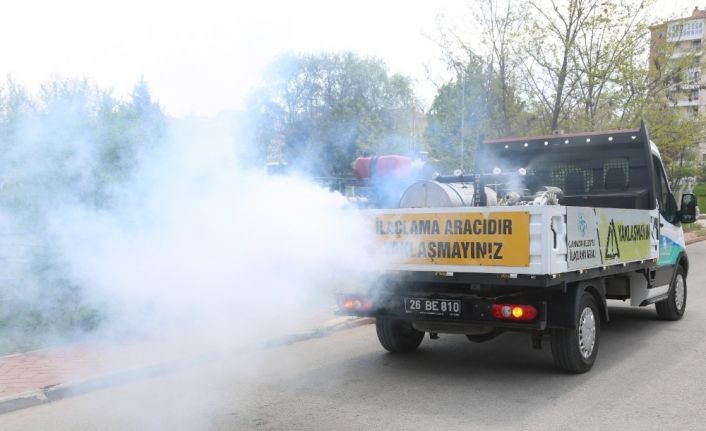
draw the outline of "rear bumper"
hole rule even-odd
[[[462,294],[432,294],[420,292],[407,292],[409,293],[391,295],[382,300],[375,300],[370,298],[360,297],[361,302],[371,305],[368,310],[356,310],[350,311],[340,308],[338,314],[363,317],[388,318],[420,322],[424,322],[432,326],[436,325],[440,327],[457,327],[460,331],[464,326],[471,327],[479,326],[520,330],[541,331],[547,329],[547,301],[514,301],[518,303],[535,306],[538,315],[531,321],[514,321],[497,319],[492,316],[491,307],[494,303],[509,302],[507,301],[490,300]],[[461,300],[462,308],[461,316],[455,317],[412,313],[405,310],[405,297],[436,299],[452,299]]]

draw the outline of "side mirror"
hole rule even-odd
[[[692,223],[696,221],[696,212],[697,200],[695,195],[691,193],[684,193],[681,198],[680,221],[683,223]]]

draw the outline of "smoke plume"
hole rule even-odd
[[[69,278],[85,288],[91,302],[102,306],[108,312],[107,326],[123,331],[174,336],[178,333],[200,334],[219,340],[252,341],[281,333],[317,315],[330,317],[334,290],[354,281],[355,275],[371,268],[372,263],[365,252],[367,239],[364,223],[343,197],[296,175],[269,177],[259,168],[242,164],[244,145],[239,145],[228,135],[193,125],[172,127],[166,148],[143,162],[134,178],[117,193],[118,198],[109,210],[69,204],[52,210],[49,236],[55,239],[56,255],[61,256]]]

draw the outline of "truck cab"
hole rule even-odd
[[[660,319],[679,320],[685,312],[689,265],[681,225],[696,220],[696,200],[694,194],[682,194],[679,204],[671,191],[657,146],[651,142],[644,124],[639,129],[489,140],[482,143],[476,155],[475,172],[417,181],[400,193],[394,208],[365,209],[377,257],[385,268],[370,286],[356,292],[340,292],[339,299],[341,314],[375,317],[378,340],[387,351],[399,354],[414,351],[428,333],[432,340],[445,333],[465,334],[471,342],[485,342],[510,330],[529,334],[534,348],[541,348],[543,339],[549,339],[555,364],[562,370],[577,373],[589,371],[597,358],[601,325],[609,320],[608,300],[620,300],[641,308],[654,303]]]

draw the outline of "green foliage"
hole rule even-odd
[[[706,233],[706,229],[699,223],[692,223],[688,224],[682,224],[682,228],[684,233],[693,233],[695,237],[696,236],[700,236]]]
[[[389,74],[382,60],[359,57],[351,53],[340,54],[290,55],[281,58],[271,67],[266,85],[257,91],[248,104],[251,118],[255,123],[257,141],[269,161],[285,161],[317,175],[334,176],[350,175],[350,164],[356,156],[367,154],[413,151],[416,144],[415,125],[418,114],[410,80],[400,75]]]
[[[694,56],[683,52],[675,58],[666,39],[651,43],[647,16],[654,0],[574,0],[563,2],[552,0],[531,0],[525,9],[514,7],[512,0],[478,0],[474,5],[473,35],[480,35],[480,43],[465,41],[456,28],[441,31],[440,52],[454,78],[441,83],[425,117],[419,115],[409,79],[388,73],[383,61],[358,57],[352,53],[284,56],[273,66],[265,84],[247,104],[257,129],[257,141],[267,161],[286,161],[319,175],[348,176],[351,162],[358,155],[380,153],[410,154],[424,147],[446,172],[460,167],[472,171],[474,151],[479,138],[547,134],[557,130],[568,132],[635,127],[644,119],[662,153],[673,181],[699,173],[695,160],[698,142],[704,140],[704,122],[698,118],[688,118],[671,103],[665,90],[684,81],[686,71],[696,61]],[[650,51],[657,56],[647,65]]]
[[[477,144],[481,138],[495,138],[515,134],[527,133],[529,129],[528,121],[531,117],[524,109],[524,104],[516,95],[514,87],[510,81],[502,82],[502,77],[495,72],[492,64],[485,61],[477,55],[472,55],[464,63],[451,65],[459,68],[454,79],[440,86],[428,112],[425,136],[430,156],[439,161],[443,171],[449,173],[458,168],[470,173],[473,169],[474,155]],[[461,163],[461,140],[464,148],[463,163]]]
[[[29,348],[43,341],[42,337],[92,329],[101,322],[103,312],[85,301],[82,286],[71,283],[65,273],[61,256],[56,255],[52,238],[47,233],[57,207],[75,204],[101,209],[110,208],[116,187],[128,181],[136,168],[140,154],[156,146],[164,137],[166,120],[161,108],[152,100],[145,81],[137,82],[129,100],[120,100],[86,80],[58,79],[44,84],[34,96],[9,79],[0,85],[0,233],[4,239],[0,246],[3,257],[9,258],[2,264],[3,283],[0,287],[0,349]]]
[[[137,84],[130,100],[121,101],[85,80],[56,80],[42,85],[37,95],[33,97],[10,81],[0,88],[0,105],[0,166],[5,187],[0,197],[0,207],[32,211],[38,215],[46,208],[69,199],[97,206],[109,205],[110,188],[127,179],[136,165],[139,153],[155,145],[164,135],[165,119],[160,107],[152,101],[145,83],[141,81]]]
[[[662,99],[658,99],[647,104],[643,113],[645,121],[649,126],[650,137],[658,146],[672,184],[676,184],[681,178],[700,175],[700,166],[695,162],[698,155],[698,142],[703,141],[706,128],[706,120],[702,117],[688,118],[676,107]]]
[[[706,184],[704,183],[700,183],[695,186],[693,191],[697,198],[697,204],[701,210],[702,207],[706,212]]]
[[[615,127],[614,123],[624,117],[624,110],[632,108],[633,103],[640,100],[635,98],[635,90],[645,85],[646,57],[649,38],[647,15],[654,0],[635,0],[633,1],[604,1],[594,11],[579,31],[572,59],[575,65],[576,85],[575,97],[576,101],[575,118],[567,119],[573,129],[590,131]],[[640,119],[631,118],[633,125]]]
[[[471,172],[472,158],[476,144],[481,136],[485,133],[492,116],[493,94],[487,87],[489,78],[478,58],[472,58],[456,78],[440,87],[428,113],[428,122],[426,132],[426,138],[431,157],[439,161],[445,172],[449,173],[458,168],[463,168],[466,172]],[[461,140],[464,148],[463,163],[461,159]]]
[[[648,13],[654,0],[601,1],[593,0],[531,0],[525,8],[517,8],[511,0],[479,0],[474,4],[475,20],[468,25],[481,35],[481,45],[463,39],[457,29],[442,30],[440,43],[444,59],[457,76],[455,80],[440,86],[430,111],[426,136],[431,153],[443,161],[448,168],[459,167],[461,136],[467,149],[463,159],[472,158],[472,148],[478,137],[540,135],[560,131],[566,132],[634,128],[643,120],[647,123],[652,139],[659,146],[673,182],[701,173],[697,163],[698,143],[705,140],[706,124],[701,116],[687,116],[674,100],[699,82],[689,82],[687,71],[700,62],[690,44],[676,53],[674,44],[668,43],[666,37],[650,39],[650,29],[657,35],[667,30],[648,26]],[[466,86],[463,107],[460,86],[465,81]]]

